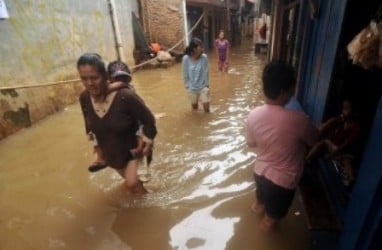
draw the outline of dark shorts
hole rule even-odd
[[[274,219],[281,219],[286,215],[293,200],[295,190],[292,190],[284,188],[275,184],[266,178],[265,177],[254,174],[254,178],[256,185],[256,196],[258,203],[264,205],[265,211],[268,216]]]

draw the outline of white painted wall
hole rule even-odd
[[[4,0],[9,15],[9,19],[0,19],[0,57],[1,61],[0,74],[0,87],[16,87],[22,85],[31,86],[37,84],[73,79],[78,79],[76,68],[76,61],[83,52],[97,52],[107,61],[115,60],[117,56],[109,9],[108,0]],[[49,87],[38,87],[17,89],[10,91],[0,91],[0,139],[7,135],[16,131],[26,124],[25,119],[29,120],[31,124],[61,109],[66,105],[77,101],[77,94],[83,88],[79,82]],[[134,44],[131,11],[138,11],[138,6],[136,0],[116,0],[116,9],[118,14],[125,59],[130,66],[134,64],[133,54]]]

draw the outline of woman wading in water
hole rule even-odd
[[[101,148],[106,164],[116,170],[125,180],[127,186],[132,193],[136,195],[143,195],[147,192],[137,174],[138,164],[137,160],[132,157],[131,150],[137,147],[137,138],[136,133],[141,123],[143,130],[143,139],[145,143],[145,148],[144,152],[149,152],[152,148],[154,138],[157,132],[154,116],[138,95],[126,88],[116,90],[109,93],[108,89],[107,74],[104,62],[98,54],[92,53],[85,53],[77,60],[77,69],[81,80],[85,88],[80,97],[80,102],[84,117],[86,132],[93,134],[96,139],[98,146]]]

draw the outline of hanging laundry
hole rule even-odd
[[[5,19],[9,18],[9,17],[6,5],[5,4],[4,0],[0,0],[0,19]]]

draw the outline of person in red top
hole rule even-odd
[[[320,135],[321,140],[316,143],[311,149],[306,157],[306,162],[309,164],[313,160],[323,155],[325,159],[332,159],[340,155],[347,154],[352,154],[358,140],[360,132],[360,124],[357,119],[357,117],[353,110],[353,106],[350,100],[344,99],[342,106],[342,112],[339,116],[331,118],[324,123],[319,127]]]
[[[265,41],[266,40],[267,26],[265,22],[260,28],[259,31],[259,35],[261,39]]]

